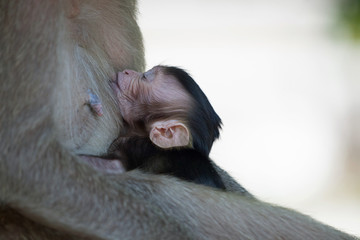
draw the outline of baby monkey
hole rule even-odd
[[[118,73],[116,81],[112,83],[125,124],[126,132],[122,132],[111,148],[115,155],[120,159],[127,170],[140,169],[146,172],[171,175],[192,182],[218,188],[225,189],[223,182],[215,170],[208,156],[213,143],[219,136],[219,130],[221,126],[221,121],[203,92],[190,75],[180,68],[167,66],[157,66],[144,73],[127,70]]]
[[[140,73],[132,70],[126,70],[118,73],[115,81],[111,83],[115,93],[125,125],[117,140],[112,145],[109,150],[112,157],[121,161],[121,166],[127,170],[140,169],[146,172],[171,175],[184,180],[217,188],[226,189],[223,183],[208,157],[213,143],[219,136],[219,130],[221,126],[221,120],[214,110],[203,92],[190,75],[180,68],[167,66],[157,66],[144,73]],[[90,101],[90,105],[97,114],[100,101]]]

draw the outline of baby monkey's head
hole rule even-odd
[[[126,70],[118,73],[114,87],[122,115],[126,123],[132,128],[142,128],[149,136],[153,143],[162,148],[185,147],[191,147],[208,156],[213,143],[219,136],[219,130],[221,127],[221,120],[212,107],[206,96],[190,75],[182,69],[176,67],[166,66],[157,66],[144,73],[140,73],[132,70]]]

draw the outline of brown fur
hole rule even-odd
[[[3,99],[0,110],[0,239],[90,239],[286,239],[352,239],[351,237],[302,215],[289,210],[265,204],[254,199],[231,193],[219,192],[173,179],[169,177],[142,174],[135,171],[120,175],[106,175],[78,162],[77,154],[100,155],[104,153],[121,128],[119,114],[107,82],[116,71],[128,68],[142,71],[144,67],[141,36],[135,20],[136,1],[126,0],[113,1],[77,0],[0,0],[0,95]],[[92,114],[84,99],[87,89],[91,89],[103,101],[104,115],[100,118]]]

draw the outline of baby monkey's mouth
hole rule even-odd
[[[117,77],[109,81],[109,83],[111,87],[116,94],[120,93],[121,91],[117,75],[115,76]]]

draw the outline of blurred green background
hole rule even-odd
[[[360,0],[339,0],[337,4],[338,4],[338,16],[340,24],[339,27],[342,28],[346,29],[346,31],[349,35],[349,37],[357,41],[360,41]]]

